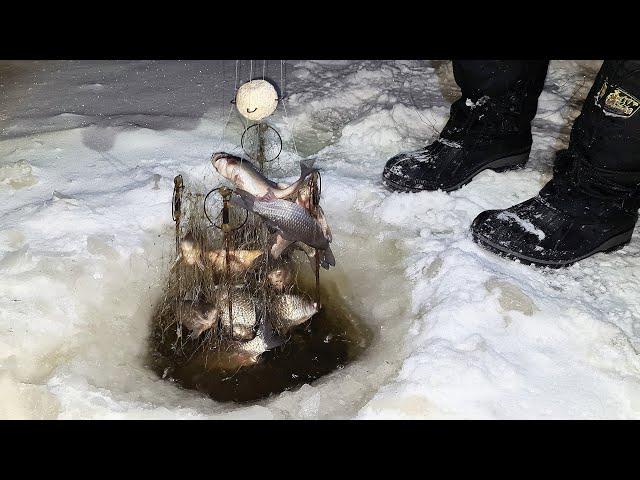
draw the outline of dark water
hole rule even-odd
[[[195,389],[218,401],[250,402],[309,383],[335,370],[340,369],[358,357],[369,345],[372,334],[345,306],[340,293],[336,286],[330,283],[321,287],[321,300],[323,307],[311,320],[291,331],[285,344],[262,354],[259,364],[239,367],[230,354],[222,351],[197,349],[187,341],[177,351],[174,347],[176,338],[175,328],[163,334],[155,322],[150,341],[150,364],[154,371],[167,380],[176,382],[181,388]]]

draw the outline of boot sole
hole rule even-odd
[[[501,158],[488,163],[484,165],[477,170],[473,172],[460,182],[453,186],[446,189],[437,189],[446,192],[450,192],[459,189],[468,183],[477,175],[483,171],[489,169],[498,172],[502,172],[512,170],[516,170],[524,167],[530,155],[530,149],[525,152]],[[393,191],[405,193],[416,193],[424,191],[436,191],[425,188],[423,189],[414,187],[410,187],[394,182],[383,177],[383,185]]]
[[[568,267],[579,261],[589,257],[597,253],[609,253],[621,249],[630,242],[634,229],[632,229],[616,235],[605,241],[601,245],[584,255],[574,258],[566,260],[545,260],[537,259],[511,251],[505,249],[501,246],[473,233],[473,240],[486,249],[501,256],[514,260],[518,260],[525,264],[541,267],[558,268]]]

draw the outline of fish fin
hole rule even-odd
[[[263,222],[265,225],[278,233],[281,233],[281,229],[280,228],[276,223],[269,219],[265,217],[261,217]]]
[[[310,175],[310,174],[314,172],[319,171],[318,169],[313,167],[314,163],[315,163],[315,159],[305,159],[300,162],[301,173],[300,178],[303,179]]]
[[[236,189],[235,192],[238,196],[232,196],[230,202],[232,204],[239,207],[253,212],[255,197],[248,192],[241,189]]]
[[[277,234],[276,239],[270,250],[271,255],[274,259],[278,259],[283,252],[290,246],[292,242],[284,238],[281,234]]]
[[[246,200],[247,199],[251,198],[251,199],[255,198],[251,193],[247,191],[240,188],[236,188],[234,191],[234,193]]]
[[[267,192],[267,193],[263,196],[259,198],[261,201],[272,201],[277,199],[272,189],[268,187]]]
[[[321,263],[325,263],[327,265],[326,267],[323,265],[324,268],[328,270],[330,265],[331,266],[335,266],[335,258],[332,251],[330,247],[326,247],[328,248],[322,252]]]

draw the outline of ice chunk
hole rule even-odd
[[[517,311],[528,316],[532,316],[538,309],[532,299],[525,294],[519,287],[511,283],[494,278],[492,278],[485,283],[486,290],[490,292],[496,289],[500,290],[498,300],[501,307],[502,308],[507,311]]]
[[[110,246],[108,242],[113,242],[115,236],[97,235],[91,235],[87,237],[87,250],[92,254],[102,256],[110,260],[117,260],[120,256],[117,250]]]
[[[32,174],[32,166],[25,160],[19,160],[19,161],[0,166],[0,185],[6,185],[14,189],[21,189],[36,184],[38,181],[36,177]]]

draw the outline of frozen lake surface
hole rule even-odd
[[[270,120],[283,136],[282,172],[294,177],[298,158],[314,154],[323,172],[323,205],[333,231],[337,268],[323,275],[373,332],[372,344],[358,360],[309,385],[248,405],[223,404],[160,379],[145,363],[150,316],[172,260],[173,236],[170,202],[175,174],[213,186],[219,180],[208,159],[217,149],[238,153],[243,125],[230,103],[234,90],[236,62],[0,62],[0,418],[640,418],[640,235],[621,251],[595,256],[565,270],[541,270],[502,259],[480,249],[471,240],[468,225],[481,210],[507,207],[533,196],[550,177],[554,151],[567,145],[570,126],[601,62],[552,61],[535,122],[532,156],[525,169],[506,173],[484,172],[456,193],[391,194],[381,186],[380,174],[387,159],[400,151],[416,148],[435,138],[458,92],[448,61],[287,61],[286,70],[287,117],[281,106]],[[280,61],[265,64],[265,75],[280,82]],[[239,80],[249,80],[250,62],[239,64]],[[253,77],[262,76],[262,61],[253,64]]]

